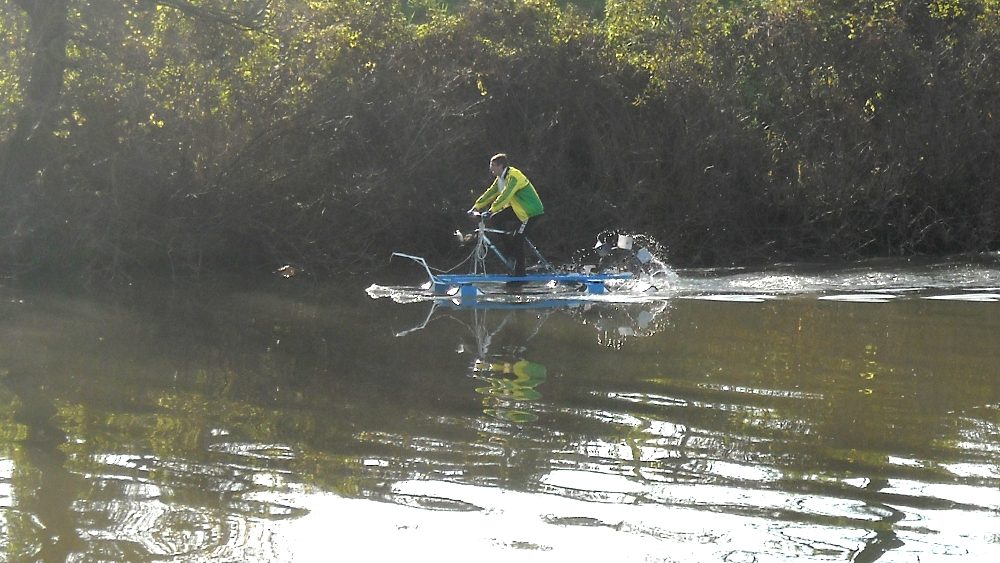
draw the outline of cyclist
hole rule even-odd
[[[489,162],[490,171],[496,178],[489,188],[477,199],[472,208],[468,211],[470,215],[484,209],[483,214],[488,217],[511,208],[516,218],[504,223],[504,230],[509,233],[504,237],[505,252],[514,260],[514,276],[525,276],[524,241],[529,228],[536,221],[530,221],[544,213],[544,207],[533,185],[521,171],[509,165],[507,155],[501,152],[493,156]]]

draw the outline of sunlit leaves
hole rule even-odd
[[[934,0],[929,3],[928,8],[931,17],[939,19],[950,19],[962,16],[967,13],[967,4],[973,3],[966,0]]]
[[[27,32],[25,19],[22,13],[11,3],[5,3],[0,9],[0,141],[4,137],[12,123],[17,108],[22,101],[23,59],[25,52],[23,48],[26,38]]]
[[[654,79],[654,84],[663,87],[675,80],[696,80],[713,65],[711,42],[732,35],[739,12],[722,3],[706,0],[692,2],[673,0],[643,0],[636,2],[609,0],[607,4],[605,26],[608,42],[617,60],[630,64],[649,72]]]

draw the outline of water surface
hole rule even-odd
[[[331,283],[294,279],[253,289],[214,286],[170,290],[136,287],[125,295],[92,296],[0,287],[0,544],[7,560],[235,560],[276,561],[428,554],[444,561],[478,559],[713,561],[878,561],[996,560],[1000,552],[1000,314],[1000,270],[989,260],[913,265],[893,263],[834,270],[791,267],[762,271],[691,271],[623,295],[589,299],[574,295],[499,297],[475,308],[425,300],[420,293],[387,287],[373,300],[362,290],[372,279]]]

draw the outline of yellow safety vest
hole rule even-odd
[[[497,213],[511,206],[517,218],[523,222],[544,212],[544,207],[534,187],[524,174],[520,170],[509,166],[505,178],[505,184],[501,190],[499,178],[495,179],[491,186],[475,201],[474,208],[478,210],[488,206],[491,214]]]

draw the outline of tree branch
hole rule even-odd
[[[214,5],[200,5],[188,0],[145,0],[153,4],[173,8],[191,17],[232,27],[243,30],[252,30],[261,29],[263,17],[270,7],[271,0],[247,0],[245,9],[239,12],[234,8],[225,8]]]

